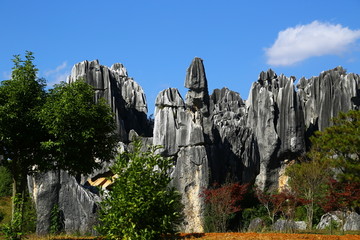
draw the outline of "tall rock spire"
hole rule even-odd
[[[208,114],[209,101],[209,97],[207,81],[204,67],[202,58],[195,57],[187,70],[185,82],[185,87],[189,89],[189,90],[186,96],[186,106],[194,111],[200,110],[204,115]]]

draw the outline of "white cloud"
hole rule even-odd
[[[70,75],[70,69],[67,65],[67,62],[65,61],[60,65],[58,66],[54,69],[48,70],[44,72],[44,76],[45,76],[48,83],[47,85],[50,87],[61,82],[62,81],[66,81],[68,76]]]
[[[65,61],[60,65],[58,66],[54,69],[45,71],[45,76],[48,76],[59,73],[60,72],[67,67],[67,62]]]
[[[299,25],[293,28],[289,28],[283,31],[280,31],[274,44],[270,48],[266,48],[265,50],[267,58],[267,63],[274,66],[287,66],[292,65],[314,56],[333,55],[340,55],[349,50],[358,39],[360,39],[360,30],[352,30],[339,24],[336,25],[317,21],[313,21],[312,23],[305,25]]]

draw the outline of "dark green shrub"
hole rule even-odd
[[[108,239],[142,239],[146,240],[159,239],[162,234],[174,233],[178,224],[182,221],[181,214],[182,210],[179,195],[174,188],[169,187],[170,180],[169,171],[173,165],[173,161],[169,158],[165,158],[155,153],[158,147],[149,147],[147,151],[141,152],[141,142],[137,140],[134,144],[133,151],[120,154],[111,170],[115,174],[114,183],[110,192],[105,196],[105,200],[101,203],[100,216],[100,224],[96,229],[101,234]]]

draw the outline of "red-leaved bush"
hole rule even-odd
[[[249,184],[232,183],[228,183],[221,185],[215,183],[211,188],[204,189],[201,195],[203,198],[207,207],[206,212],[207,225],[209,230],[220,232],[225,232],[227,228],[227,223],[230,217],[235,213],[241,211],[241,202],[247,192]]]
[[[343,211],[355,211],[355,208],[359,208],[360,200],[360,183],[356,182],[349,182],[347,183],[339,182],[333,179],[330,179],[329,184],[329,192],[325,199],[326,200],[322,203],[322,207],[326,212],[338,210]]]

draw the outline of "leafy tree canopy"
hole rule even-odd
[[[39,113],[39,117],[48,134],[48,140],[41,142],[42,149],[47,150],[48,165],[44,165],[39,167],[49,168],[56,167],[64,170],[68,170],[71,174],[86,173],[91,173],[94,168],[100,167],[103,160],[111,160],[114,156],[115,144],[117,143],[117,139],[114,133],[116,128],[113,116],[110,108],[106,102],[102,98],[95,104],[94,97],[94,90],[90,85],[81,80],[70,84],[62,83],[56,86],[50,92],[46,102]],[[95,157],[101,161],[94,161]]]
[[[330,162],[332,166],[340,171],[337,176],[341,182],[360,182],[360,110],[352,110],[346,113],[340,113],[339,116],[333,119],[333,123],[334,125],[327,128],[321,132],[317,132],[311,139],[313,145],[310,153],[310,157],[314,157],[314,155],[318,155],[317,157]]]

